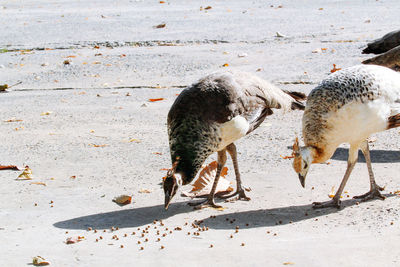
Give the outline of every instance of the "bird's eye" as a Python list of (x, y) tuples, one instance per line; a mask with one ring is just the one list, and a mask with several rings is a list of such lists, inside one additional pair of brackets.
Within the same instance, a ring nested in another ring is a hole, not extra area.
[(304, 165), (304, 169), (307, 169), (308, 165), (307, 162), (303, 161)]

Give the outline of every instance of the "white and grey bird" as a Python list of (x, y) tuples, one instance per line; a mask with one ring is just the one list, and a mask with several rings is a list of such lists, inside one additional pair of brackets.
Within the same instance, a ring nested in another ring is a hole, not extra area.
[(242, 187), (237, 159), (236, 147), (234, 141), (245, 136), (257, 128), (267, 116), (273, 113), (272, 109), (282, 109), (286, 110), (297, 109), (304, 109), (304, 105), (298, 100), (305, 100), (305, 95), (301, 93), (283, 91), (270, 83), (249, 73), (236, 71), (225, 71), (211, 74), (203, 78), (196, 83), (182, 91), (173, 104), (168, 114), (168, 130), (172, 167), (164, 180), (163, 185), (165, 196), (165, 208), (167, 209), (171, 200), (177, 192), (179, 186), (189, 184), (194, 179), (205, 160), (214, 152), (218, 152), (218, 164), (216, 176), (210, 193), (206, 200), (197, 204), (201, 204), (205, 202), (206, 206), (218, 207), (214, 201), (215, 191), (221, 171), (226, 162), (226, 151), (230, 154), (234, 167), (237, 185), (237, 190), (234, 194), (226, 197), (231, 197), (238, 194), (240, 199), (249, 200)]
[(376, 184), (373, 173), (367, 139), (371, 134), (400, 126), (400, 74), (385, 67), (370, 65), (360, 65), (338, 71), (332, 74), (318, 85), (308, 96), (302, 122), (305, 147), (300, 147), (297, 138), (293, 148), (295, 156), (293, 166), (299, 177), (302, 186), (304, 187), (306, 176), (312, 163), (322, 163), (330, 158), (341, 143), (349, 143), (350, 147), (346, 172), (338, 190), (332, 200), (324, 202), (314, 202), (314, 208), (333, 207), (340, 207), (340, 196), (356, 163), (359, 149), (361, 149), (365, 157), (370, 179), (370, 191), (363, 195), (355, 197), (364, 200), (376, 198), (385, 199), (380, 193), (383, 189)]

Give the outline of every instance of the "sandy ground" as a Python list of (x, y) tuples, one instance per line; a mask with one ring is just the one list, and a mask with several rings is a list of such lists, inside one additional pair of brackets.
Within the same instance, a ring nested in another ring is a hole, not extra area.
[[(89, 1), (2, 1), (0, 5), (0, 84), (23, 83), (0, 95), (0, 164), (30, 165), (34, 175), (31, 181), (15, 181), (20, 172), (0, 171), (0, 206), (0, 266), (24, 266), (30, 264), (33, 256), (40, 255), (51, 261), (51, 266), (283, 266), (400, 266), (399, 198), (394, 192), (400, 189), (398, 174), (400, 159), (398, 129), (376, 134), (371, 153), (377, 182), (385, 187), (386, 201), (377, 200), (358, 204), (351, 196), (367, 192), (369, 185), (365, 161), (361, 155), (346, 188), (342, 209), (312, 210), (310, 202), (327, 200), (333, 186), (337, 189), (345, 170), (348, 150), (346, 144), (339, 148), (329, 163), (313, 165), (306, 182), (306, 189), (302, 189), (288, 159), (280, 157), (291, 153), (289, 148), (296, 135), (301, 136), (301, 112), (274, 113), (253, 134), (237, 142), (240, 166), (244, 183), (252, 189), (249, 202), (222, 203), (226, 210), (207, 209), (196, 211), (187, 205), (189, 199), (178, 196), (166, 212), (163, 207), (163, 193), (159, 183), (170, 163), (166, 126), (166, 115), (177, 94), (186, 86), (207, 73), (226, 67), (249, 71), (273, 82), (282, 88), (308, 92), (331, 71), (333, 63), (340, 67), (353, 66), (368, 57), (360, 53), (367, 42), (395, 29), (393, 23), (398, 20), (400, 5), (397, 1), (256, 1), (167, 1), (164, 5), (156, 1)], [(121, 207), (111, 200), (121, 194), (133, 194), (133, 204)], [(75, 244), (65, 245), (66, 238), (84, 236), (84, 240)], [(235, 180), (230, 160), (228, 179)], [(152, 103), (147, 99), (161, 97), (166, 100)], [(192, 223), (207, 227), (199, 233)], [(165, 28), (152, 28), (163, 23), (167, 24)], [(277, 31), (286, 37), (275, 38)], [(23, 121), (5, 122), (12, 118)]]

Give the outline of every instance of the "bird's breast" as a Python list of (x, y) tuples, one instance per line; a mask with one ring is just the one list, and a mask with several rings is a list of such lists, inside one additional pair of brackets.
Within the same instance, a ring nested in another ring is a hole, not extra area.
[(245, 136), (249, 129), (250, 125), (246, 118), (245, 117), (239, 115), (224, 123), (218, 125), (218, 130), (220, 138), (220, 143), (219, 143), (217, 151), (219, 151), (223, 149), (228, 145), (233, 142)]

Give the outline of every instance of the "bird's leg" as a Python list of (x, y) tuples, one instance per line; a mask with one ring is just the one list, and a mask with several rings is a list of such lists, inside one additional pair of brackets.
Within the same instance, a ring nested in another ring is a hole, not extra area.
[(224, 166), (226, 162), (227, 157), (226, 156), (226, 149), (219, 151), (218, 152), (218, 162), (216, 175), (213, 184), (211, 191), (206, 200), (200, 202), (194, 203), (189, 203), (190, 206), (196, 206), (196, 208), (201, 209), (207, 207), (221, 208), (223, 206), (217, 205), (216, 205), (214, 201), (214, 197), (218, 182), (222, 169)]
[(237, 189), (235, 193), (226, 196), (222, 196), (219, 198), (225, 199), (230, 198), (234, 196), (239, 195), (238, 198), (240, 200), (244, 200), (248, 201), (251, 199), (250, 198), (246, 196), (245, 192), (241, 184), (241, 180), (240, 175), (237, 158), (237, 152), (236, 147), (234, 143), (232, 143), (227, 146), (227, 150), (229, 153), (232, 159), (233, 165), (234, 167), (237, 185)]
[(367, 140), (362, 143), (361, 148), (362, 151), (365, 157), (366, 162), (369, 174), (370, 186), (370, 191), (362, 195), (356, 196), (353, 197), (356, 199), (361, 199), (362, 201), (371, 200), (369, 199), (379, 198), (383, 200), (386, 198), (379, 192), (384, 190), (384, 188), (377, 185), (375, 181), (371, 163), (369, 148), (368, 142)]
[(352, 171), (357, 161), (358, 155), (358, 145), (356, 146), (351, 145), (349, 152), (347, 167), (346, 171), (338, 190), (332, 199), (333, 200), (322, 202), (313, 202), (313, 208), (316, 209), (330, 207), (335, 207), (339, 209), (341, 204), (340, 198), (343, 190)]

